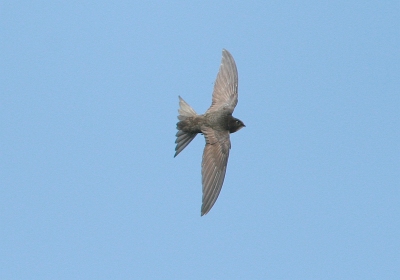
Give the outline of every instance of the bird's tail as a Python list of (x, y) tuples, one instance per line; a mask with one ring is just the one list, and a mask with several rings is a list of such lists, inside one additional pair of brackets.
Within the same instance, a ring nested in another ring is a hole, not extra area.
[(178, 131), (176, 134), (177, 139), (176, 139), (175, 143), (177, 144), (175, 150), (176, 152), (174, 156), (175, 157), (194, 139), (197, 134), (198, 133), (192, 133), (183, 131), (179, 126), (179, 123), (184, 121), (188, 118), (197, 116), (197, 115), (193, 108), (187, 103), (179, 96), (179, 103), (180, 107), (178, 111), (179, 113), (178, 119), (180, 120), (177, 127)]

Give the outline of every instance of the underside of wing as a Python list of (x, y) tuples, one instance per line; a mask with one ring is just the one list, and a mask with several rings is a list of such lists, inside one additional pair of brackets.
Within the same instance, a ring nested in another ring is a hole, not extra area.
[(211, 107), (209, 108), (207, 112), (210, 112), (222, 109), (228, 110), (231, 114), (238, 102), (238, 74), (236, 65), (234, 60), (231, 54), (227, 50), (223, 49), (222, 54), (222, 58), (221, 63), (214, 86), (214, 88)]
[(219, 132), (207, 127), (203, 132), (206, 139), (206, 144), (203, 155), (202, 166), (202, 180), (203, 192), (201, 214), (202, 216), (208, 213), (216, 201), (222, 188), (223, 183), (226, 171), (229, 154), (230, 146), (229, 132)]

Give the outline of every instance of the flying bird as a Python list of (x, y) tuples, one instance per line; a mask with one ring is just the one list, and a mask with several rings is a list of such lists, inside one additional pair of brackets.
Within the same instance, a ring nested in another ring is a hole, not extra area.
[(203, 133), (206, 143), (203, 154), (202, 161), (202, 199), (201, 216), (207, 214), (216, 202), (222, 187), (226, 171), (230, 148), (231, 148), (230, 133), (233, 133), (246, 126), (242, 121), (231, 116), (238, 102), (238, 75), (236, 65), (232, 56), (227, 50), (223, 49), (221, 63), (214, 86), (211, 107), (202, 115), (198, 115), (191, 106), (187, 103), (179, 96), (179, 113), (177, 127), (176, 140), (175, 157), (193, 140), (198, 133)]

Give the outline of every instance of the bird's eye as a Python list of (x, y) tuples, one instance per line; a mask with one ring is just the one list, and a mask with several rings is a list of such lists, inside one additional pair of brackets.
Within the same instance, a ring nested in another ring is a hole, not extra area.
[(236, 124), (240, 124), (240, 123), (237, 119)]

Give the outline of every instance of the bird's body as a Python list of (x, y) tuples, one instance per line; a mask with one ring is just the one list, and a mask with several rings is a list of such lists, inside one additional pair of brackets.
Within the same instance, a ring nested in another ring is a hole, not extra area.
[(215, 130), (222, 131), (226, 131), (227, 129), (231, 133), (236, 132), (235, 127), (236, 118), (232, 117), (232, 115), (225, 112), (214, 112), (203, 115), (199, 115), (191, 117), (186, 118), (183, 120), (177, 123), (177, 128), (185, 132), (196, 133), (202, 133), (202, 127), (204, 126), (209, 127)]
[(214, 87), (213, 98), (212, 104), (205, 114), (199, 115), (180, 97), (180, 106), (177, 127), (176, 151), (175, 157), (193, 140), (199, 132), (205, 135), (206, 145), (203, 153), (202, 168), (203, 202), (202, 204), (201, 215), (207, 214), (214, 204), (221, 190), (225, 175), (229, 153), (231, 146), (229, 134), (239, 130), (245, 126), (242, 121), (231, 116), (238, 101), (238, 76), (235, 62), (229, 51), (223, 50), (221, 64)]

